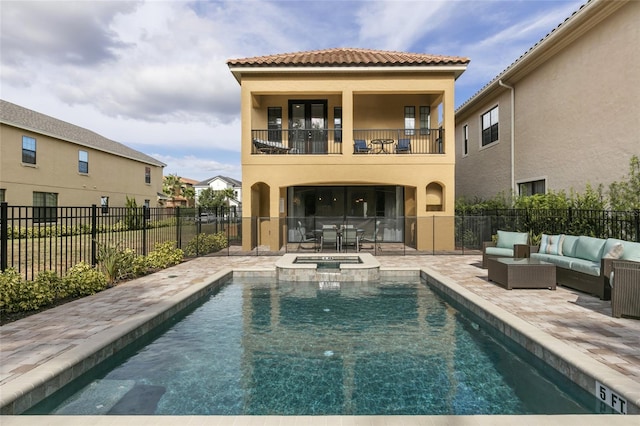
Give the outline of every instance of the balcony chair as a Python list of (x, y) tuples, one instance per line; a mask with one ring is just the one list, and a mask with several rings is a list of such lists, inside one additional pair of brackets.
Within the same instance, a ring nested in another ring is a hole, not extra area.
[(305, 227), (304, 228), (299, 220), (298, 223), (298, 230), (300, 235), (300, 239), (298, 247), (298, 250), (305, 248), (310, 248), (308, 247), (304, 247), (303, 244), (306, 243), (313, 243), (313, 244), (312, 250), (316, 250), (317, 237), (311, 237), (307, 235)]
[(399, 139), (397, 144), (396, 147), (396, 153), (411, 153), (411, 146), (410, 139)]
[(363, 153), (367, 153), (371, 152), (372, 148), (368, 146), (367, 145), (365, 140), (363, 139), (358, 139), (354, 140), (354, 153), (356, 154)]

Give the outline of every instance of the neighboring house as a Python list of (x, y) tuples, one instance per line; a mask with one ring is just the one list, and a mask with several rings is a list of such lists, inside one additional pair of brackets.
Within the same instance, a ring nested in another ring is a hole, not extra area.
[[(229, 60), (227, 64), (241, 87), (241, 124), (243, 226), (243, 249), (247, 250), (261, 244), (277, 250), (297, 236), (298, 221), (308, 229), (326, 224), (338, 225), (351, 220), (371, 227), (378, 220), (384, 228), (384, 241), (403, 241), (421, 250), (446, 250), (454, 248), (454, 81), (465, 71), (468, 58), (360, 49), (338, 48), (333, 49)], [(435, 218), (440, 218), (437, 236), (433, 234)]]
[(88, 130), (0, 99), (0, 200), (16, 206), (38, 206), (43, 207), (66, 206), (88, 206), (94, 204), (100, 206), (123, 207), (127, 197), (134, 198), (139, 206), (147, 205), (153, 207), (158, 206), (158, 198), (162, 193), (163, 163), (149, 156)]
[(232, 178), (224, 176), (215, 176), (215, 177), (196, 183), (194, 186), (196, 194), (195, 196), (196, 202), (202, 190), (209, 188), (215, 191), (220, 191), (229, 188), (233, 189), (234, 193), (234, 197), (228, 200), (230, 208), (235, 211), (239, 211), (240, 210), (242, 195), (242, 182)]
[[(163, 205), (168, 208), (177, 207), (194, 207), (196, 198), (192, 199), (186, 198), (182, 192), (179, 195), (172, 197), (166, 194), (163, 194), (167, 197), (163, 201)], [(191, 179), (180, 177), (180, 180), (182, 188), (193, 188), (195, 193), (195, 186), (198, 182), (198, 181)], [(166, 179), (166, 176), (163, 178)]]
[(640, 70), (640, 1), (591, 0), (523, 55), (456, 111), (456, 195), (460, 197), (489, 199), (502, 192), (506, 195), (528, 195), (550, 191), (583, 192), (587, 184), (595, 186), (621, 180), (628, 173), (631, 155), (640, 155)]

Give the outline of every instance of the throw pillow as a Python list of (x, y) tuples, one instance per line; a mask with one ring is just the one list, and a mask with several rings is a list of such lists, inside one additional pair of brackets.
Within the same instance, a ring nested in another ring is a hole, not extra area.
[(539, 253), (551, 254), (556, 255), (563, 255), (562, 250), (562, 245), (564, 238), (564, 234), (556, 235), (549, 235), (543, 234), (541, 240), (540, 244)]
[(622, 255), (624, 248), (622, 244), (623, 243), (615, 243), (611, 249), (604, 256), (604, 258), (615, 259), (620, 259)]

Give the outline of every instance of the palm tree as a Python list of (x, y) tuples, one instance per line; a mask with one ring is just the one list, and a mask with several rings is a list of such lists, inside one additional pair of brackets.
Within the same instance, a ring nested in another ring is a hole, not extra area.
[(171, 197), (173, 207), (175, 207), (175, 198), (181, 195), (182, 187), (182, 182), (180, 177), (176, 174), (171, 174), (164, 177), (163, 184), (163, 191), (167, 196)]
[(183, 186), (182, 188), (182, 192), (183, 196), (187, 199), (187, 205), (188, 207), (192, 207), (194, 206), (195, 198), (195, 189), (191, 186)]

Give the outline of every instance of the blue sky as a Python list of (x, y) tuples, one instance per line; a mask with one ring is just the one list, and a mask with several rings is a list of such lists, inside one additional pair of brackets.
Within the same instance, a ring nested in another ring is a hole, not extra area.
[(351, 47), (469, 57), (472, 61), (466, 71), (456, 82), (456, 107), (464, 102), (579, 8), (587, 0), (496, 0), (332, 1), (290, 0), (272, 1), (250, 0), (209, 1), (3, 1), (0, 5), (0, 95), (3, 99), (91, 130), (166, 162), (165, 172), (201, 181), (219, 174), (241, 179), (240, 154), (240, 91), (226, 64), (227, 59), (339, 47)]

